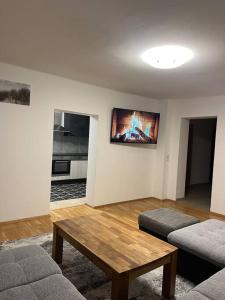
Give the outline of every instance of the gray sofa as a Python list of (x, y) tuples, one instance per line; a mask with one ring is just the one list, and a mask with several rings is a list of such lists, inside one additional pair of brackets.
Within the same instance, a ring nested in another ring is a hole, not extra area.
[(178, 257), (178, 273), (196, 283), (199, 283), (205, 280), (225, 267), (225, 222), (213, 219), (212, 219), (196, 224), (171, 232), (167, 237), (169, 242), (179, 248)]
[(225, 268), (225, 222), (218, 220), (210, 219), (203, 222), (190, 226), (171, 232), (168, 236), (168, 241), (179, 248), (180, 248), (213, 264), (221, 268)]
[(217, 273), (197, 286), (193, 289), (186, 295), (185, 296), (178, 299), (179, 300), (224, 300), (225, 298), (225, 269), (223, 269)]
[(178, 255), (178, 273), (196, 283), (201, 283), (184, 297), (178, 298), (181, 300), (225, 300), (225, 222), (213, 219), (202, 222), (199, 223), (199, 220), (188, 215), (183, 214), (177, 211), (166, 208), (156, 209), (157, 210), (143, 212), (139, 217), (139, 228), (172, 244), (179, 248)]
[(194, 217), (169, 208), (161, 208), (147, 211), (141, 213), (138, 218), (139, 228), (140, 229), (151, 234), (160, 238), (167, 241), (168, 234), (174, 231), (194, 224), (199, 222), (199, 219)]
[(24, 247), (16, 248), (0, 252), (0, 300), (60, 300), (64, 299), (69, 300), (85, 300), (85, 299), (72, 284), (72, 283), (63, 276), (59, 267), (47, 253), (44, 249), (39, 246), (26, 246)]
[[(193, 264), (196, 260), (192, 259), (194, 258), (202, 261), (200, 266), (200, 263), (196, 269), (196, 273), (204, 272), (207, 277), (209, 267), (214, 275), (204, 281), (197, 286), (185, 296), (179, 300), (225, 300), (225, 226), (225, 222), (214, 219), (210, 219), (203, 222), (199, 223), (171, 232), (167, 237), (168, 241), (179, 248), (179, 251), (182, 251), (181, 259), (183, 262), (183, 268), (191, 266), (192, 273), (191, 275), (193, 278)], [(191, 261), (186, 261), (189, 256), (192, 255)]]
[(152, 210), (141, 213), (138, 220), (140, 229), (145, 231), (178, 247), (179, 248), (178, 255), (177, 271), (181, 275), (189, 279), (197, 284), (205, 280), (225, 267), (225, 255), (223, 249), (225, 245), (225, 222), (213, 219), (201, 222), (195, 217), (187, 215), (175, 210), (167, 208), (159, 208), (161, 209)]

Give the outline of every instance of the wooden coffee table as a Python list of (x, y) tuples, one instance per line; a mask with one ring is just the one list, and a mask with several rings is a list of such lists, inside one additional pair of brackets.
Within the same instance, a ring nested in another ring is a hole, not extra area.
[(128, 225), (106, 213), (99, 213), (91, 215), (59, 221), (54, 223), (53, 236), (53, 259), (58, 263), (62, 263), (63, 247), (63, 239), (66, 240), (106, 273), (112, 281), (112, 290), (111, 299), (116, 300), (124, 300), (128, 299), (129, 281), (158, 267), (164, 265), (163, 276), (162, 294), (164, 298), (169, 299), (174, 296), (175, 288), (176, 271), (177, 249), (173, 246), (150, 235), (137, 229), (130, 225)]

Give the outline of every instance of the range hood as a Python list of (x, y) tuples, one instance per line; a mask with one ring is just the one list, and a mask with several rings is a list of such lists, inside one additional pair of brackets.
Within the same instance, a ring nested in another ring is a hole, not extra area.
[(69, 129), (64, 126), (65, 122), (65, 113), (63, 112), (55, 112), (54, 115), (54, 132), (59, 132), (68, 134), (72, 135), (72, 133)]

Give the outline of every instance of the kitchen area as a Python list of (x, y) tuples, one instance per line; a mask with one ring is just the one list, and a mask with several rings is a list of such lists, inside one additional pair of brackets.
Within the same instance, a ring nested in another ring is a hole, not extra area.
[(90, 117), (85, 115), (80, 115), (56, 110), (54, 113), (53, 145), (52, 164), (51, 191), (50, 202), (82, 198), (86, 196), (87, 167), (88, 163), (88, 153), (89, 131)]

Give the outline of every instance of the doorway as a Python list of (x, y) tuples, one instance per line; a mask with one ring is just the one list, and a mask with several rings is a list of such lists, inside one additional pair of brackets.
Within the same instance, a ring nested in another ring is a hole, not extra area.
[(185, 190), (185, 194), (184, 198), (179, 201), (190, 206), (201, 209), (206, 211), (210, 211), (211, 201), (211, 196), (213, 173), (214, 156), (215, 148), (216, 129), (217, 119), (215, 118), (210, 118), (206, 119), (191, 119), (189, 123), (189, 134), (188, 139), (187, 160), (186, 175)]
[(88, 160), (89, 138), (90, 116), (71, 113), (55, 110), (54, 115), (53, 142), (52, 165), (51, 188), (50, 202), (53, 203), (64, 201), (82, 199), (86, 197), (87, 175)]

